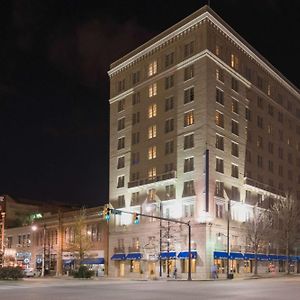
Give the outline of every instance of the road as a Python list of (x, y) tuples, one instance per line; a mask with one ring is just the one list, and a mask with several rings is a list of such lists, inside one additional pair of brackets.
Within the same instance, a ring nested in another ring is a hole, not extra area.
[(300, 296), (300, 277), (282, 277), (284, 278), (262, 279), (234, 280), (230, 281), (194, 281), (190, 282), (184, 281), (146, 281), (86, 280), (41, 279), (32, 279), (16, 282), (0, 282), (0, 300), (7, 300), (90, 300), (94, 299), (105, 300), (117, 300), (122, 299), (127, 300), (133, 300), (137, 299), (142, 300), (170, 300), (182, 299), (186, 300), (203, 299), (228, 299), (232, 300), (241, 299), (245, 300), (250, 299), (262, 300), (266, 299), (279, 300), (298, 300)]

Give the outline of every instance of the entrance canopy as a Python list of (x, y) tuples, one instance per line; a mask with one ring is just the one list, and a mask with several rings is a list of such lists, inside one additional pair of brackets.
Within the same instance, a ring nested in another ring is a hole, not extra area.
[[(177, 257), (180, 259), (188, 259), (189, 257), (189, 252), (187, 251), (182, 251), (184, 252), (180, 252)], [(197, 255), (197, 251), (191, 251), (190, 254), (191, 252), (191, 257), (192, 259), (196, 259), (198, 254)]]
[(104, 264), (104, 258), (86, 258), (88, 259), (84, 259), (82, 262), (82, 264), (90, 264), (88, 265), (97, 264)]
[(126, 256), (126, 260), (140, 260), (142, 258), (142, 254), (140, 253), (130, 253)]
[(114, 254), (111, 258), (111, 260), (125, 260), (126, 256), (126, 254), (124, 253), (118, 253)]
[(171, 251), (169, 252), (161, 252), (160, 255), (160, 259), (164, 260), (171, 259), (176, 259), (176, 253), (175, 251)]
[(244, 255), (242, 253), (238, 252), (230, 252), (229, 257), (230, 259), (237, 260), (244, 260)]
[(227, 252), (221, 251), (214, 251), (214, 259), (227, 259), (228, 257), (228, 256)]

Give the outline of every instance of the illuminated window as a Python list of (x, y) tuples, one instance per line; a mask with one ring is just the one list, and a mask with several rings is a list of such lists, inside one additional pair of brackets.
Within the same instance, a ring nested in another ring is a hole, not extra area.
[(224, 82), (224, 70), (220, 68), (216, 68), (216, 79), (222, 82)]
[(153, 168), (148, 169), (148, 178), (150, 179), (154, 179), (152, 178), (156, 177), (156, 167), (151, 167)]
[(117, 130), (119, 131), (125, 128), (125, 117), (122, 118), (118, 120)]
[(152, 188), (153, 189), (149, 189), (148, 192), (148, 200), (153, 201), (155, 201), (156, 195), (156, 189)]
[(152, 139), (152, 138), (156, 137), (156, 125), (152, 125), (154, 126), (150, 126), (148, 129), (148, 139)]
[(157, 95), (157, 83), (154, 83), (150, 85), (149, 88), (149, 96), (150, 98), (156, 95)]
[(189, 157), (191, 158), (186, 158), (184, 161), (184, 173), (189, 172), (194, 170), (194, 157)]
[(194, 77), (194, 65), (191, 65), (187, 67), (184, 70), (184, 81), (186, 81)]
[(224, 92), (221, 90), (217, 88), (216, 91), (216, 102), (221, 103), (219, 104), (224, 105)]
[(220, 56), (221, 52), (221, 46), (217, 44), (215, 48), (215, 54), (218, 56)]
[(238, 57), (234, 54), (231, 54), (231, 61), (230, 66), (235, 69), (237, 70), (239, 67), (239, 61)]
[(190, 125), (194, 124), (194, 111), (188, 111), (190, 112), (186, 112), (184, 115), (184, 127), (190, 126)]
[(217, 111), (216, 110), (215, 118), (215, 122), (217, 126), (224, 128), (224, 116), (221, 112)]
[(194, 134), (191, 134), (184, 136), (184, 149), (189, 149), (194, 147)]
[(157, 114), (157, 105), (155, 104), (153, 104), (149, 106), (148, 109), (148, 118), (152, 118), (156, 116)]
[(149, 77), (155, 75), (157, 72), (157, 62), (156, 60), (152, 62), (151, 62), (148, 67), (148, 75)]
[(224, 173), (224, 162), (222, 158), (220, 158), (216, 157), (216, 171), (222, 173)]
[(121, 156), (123, 157), (119, 157), (118, 160), (117, 168), (120, 169), (125, 167), (125, 156)]
[(184, 104), (190, 103), (190, 102), (194, 101), (194, 87), (190, 87), (192, 88), (189, 88), (185, 90), (184, 91)]
[(156, 158), (156, 146), (152, 146), (148, 148), (148, 159), (150, 160)]
[(224, 150), (224, 137), (220, 135), (216, 134), (216, 148), (222, 150)]
[(267, 86), (267, 95), (270, 96), (271, 96), (271, 86), (269, 83)]

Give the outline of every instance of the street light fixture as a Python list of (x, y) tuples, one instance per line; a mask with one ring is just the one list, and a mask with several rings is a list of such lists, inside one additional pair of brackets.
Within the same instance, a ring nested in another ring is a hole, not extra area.
[[(45, 275), (45, 256), (46, 240), (46, 226), (44, 223), (43, 228), (43, 241), (42, 258), (42, 264), (41, 277), (44, 277)], [(36, 225), (32, 225), (31, 229), (33, 230), (31, 231), (36, 231), (38, 230), (38, 226)]]

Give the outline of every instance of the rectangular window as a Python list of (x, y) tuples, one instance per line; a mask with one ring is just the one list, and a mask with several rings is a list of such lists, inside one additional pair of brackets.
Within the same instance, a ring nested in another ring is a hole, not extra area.
[(190, 112), (186, 112), (184, 115), (184, 127), (190, 126), (190, 125), (194, 124), (194, 111), (188, 111)]
[(270, 116), (273, 116), (274, 114), (274, 109), (272, 105), (268, 104), (268, 112)]
[(120, 157), (118, 158), (117, 169), (120, 169), (125, 167), (125, 156)]
[(269, 142), (268, 145), (268, 152), (272, 154), (273, 154), (274, 148), (273, 143)]
[(224, 173), (224, 160), (221, 158), (216, 157), (216, 171), (222, 173)]
[(132, 116), (132, 125), (134, 125), (140, 122), (140, 112), (135, 112), (137, 113), (133, 113)]
[(135, 192), (131, 194), (131, 206), (134, 206), (139, 204), (139, 192)]
[(126, 207), (125, 206), (125, 196), (123, 195), (119, 195), (118, 198), (118, 204), (117, 202), (118, 208)]
[(220, 150), (223, 150), (224, 152), (224, 137), (220, 135), (216, 134), (216, 148)]
[(166, 68), (174, 64), (174, 52), (172, 52), (166, 55), (165, 56), (165, 66)]
[(260, 136), (258, 136), (257, 139), (257, 147), (262, 149), (263, 147), (263, 138)]
[(132, 84), (135, 85), (138, 83), (139, 83), (140, 79), (140, 71), (137, 71), (133, 73), (132, 76)]
[(257, 165), (259, 168), (263, 168), (263, 161), (262, 156), (258, 155), (257, 156)]
[(124, 111), (125, 107), (125, 99), (122, 99), (118, 101), (118, 112)]
[(165, 121), (165, 133), (168, 133), (174, 130), (174, 119), (169, 119)]
[(233, 120), (232, 120), (231, 124), (232, 122), (232, 130), (231, 130), (233, 134), (237, 135), (238, 137), (239, 133), (239, 126), (238, 122), (237, 122)]
[(119, 176), (117, 180), (117, 188), (119, 188), (124, 187), (125, 181), (125, 176), (123, 175), (121, 176)]
[(184, 161), (184, 173), (189, 172), (194, 170), (194, 157), (189, 157), (191, 158), (186, 158)]
[(152, 146), (148, 148), (148, 159), (150, 160), (156, 158), (156, 146)]
[(184, 81), (186, 81), (194, 77), (194, 65), (191, 65), (187, 67), (184, 70)]
[(257, 76), (257, 84), (258, 88), (262, 90), (263, 88), (263, 79), (259, 76)]
[(194, 87), (190, 87), (192, 88), (189, 88), (185, 90), (184, 91), (184, 104), (190, 103), (190, 102), (194, 101)]
[(183, 197), (194, 196), (195, 194), (194, 186), (194, 182), (195, 181), (192, 180), (184, 182), (183, 195), (182, 195)]
[(164, 165), (165, 174), (166, 173), (168, 173), (174, 170), (174, 168), (173, 163), (168, 163)]
[(195, 49), (194, 41), (192, 41), (189, 43), (184, 45), (184, 58), (185, 58), (193, 54), (195, 50), (194, 47)]
[(278, 112), (278, 121), (282, 123), (283, 123), (283, 113), (282, 112)]
[(118, 82), (118, 92), (120, 92), (124, 90), (125, 90), (125, 79), (124, 79)]
[(150, 106), (149, 104), (148, 111), (148, 117), (149, 119), (155, 117), (157, 114), (157, 104), (151, 104)]
[(216, 68), (216, 79), (222, 82), (224, 82), (224, 70), (220, 68)]
[(238, 57), (234, 54), (231, 54), (231, 61), (230, 66), (235, 69), (238, 70), (239, 66), (239, 61)]
[(122, 137), (118, 139), (118, 143), (117, 150), (119, 150), (125, 148), (125, 137)]
[(132, 105), (136, 105), (136, 104), (140, 103), (140, 94), (138, 91), (136, 94), (135, 92), (132, 96)]
[(156, 167), (151, 167), (153, 168), (148, 169), (148, 178), (151, 179), (155, 178), (156, 176)]
[(269, 160), (268, 163), (268, 170), (273, 173), (273, 161)]
[(224, 116), (221, 112), (217, 111), (216, 110), (215, 118), (215, 122), (217, 126), (224, 128)]
[(156, 137), (156, 125), (151, 125), (153, 126), (148, 127), (148, 139), (151, 139)]
[(140, 176), (139, 177), (139, 172), (135, 172), (131, 174), (131, 181), (134, 181), (139, 180)]
[(223, 218), (224, 214), (224, 205), (222, 204), (216, 203), (216, 218)]
[(232, 166), (231, 169), (231, 176), (237, 178), (239, 178), (239, 170), (237, 165), (233, 164), (230, 166)]
[(237, 100), (233, 99), (232, 100), (232, 105), (231, 109), (233, 113), (239, 114), (239, 102)]
[(224, 182), (218, 181), (216, 181), (215, 190), (215, 196), (221, 197), (224, 198)]
[(257, 116), (257, 126), (262, 129), (263, 127), (263, 118), (259, 116)]
[(165, 152), (166, 156), (168, 154), (170, 154), (174, 152), (174, 142), (172, 139), (171, 141), (167, 141), (165, 144)]
[(231, 144), (231, 154), (236, 157), (239, 157), (239, 147), (237, 143), (233, 142)]
[(120, 119), (118, 119), (117, 131), (118, 130), (119, 131), (124, 129), (125, 127), (125, 117), (124, 117)]
[(247, 106), (245, 109), (245, 117), (247, 121), (251, 121), (251, 111)]
[(246, 80), (247, 78), (250, 82), (252, 79), (252, 72), (250, 68), (248, 67), (246, 67), (245, 70), (245, 74)]
[(153, 96), (157, 95), (157, 83), (154, 83), (150, 85), (149, 88), (149, 98), (153, 97)]
[(140, 157), (139, 152), (133, 152), (131, 155), (131, 164), (134, 165), (138, 164), (140, 159)]
[(134, 133), (132, 135), (132, 145), (138, 144), (140, 139), (140, 133), (138, 132)]
[(174, 97), (169, 97), (165, 99), (165, 110), (166, 112), (173, 109), (174, 107)]
[(238, 80), (232, 77), (232, 81), (231, 84), (232, 82), (231, 86), (232, 90), (234, 90), (236, 92), (240, 91), (239, 90), (239, 84)]
[(185, 136), (184, 137), (184, 150), (187, 149), (193, 148), (194, 146), (194, 134), (190, 134)]
[(231, 191), (231, 200), (238, 201), (240, 201), (240, 191), (238, 187), (232, 186)]
[(216, 102), (221, 103), (219, 104), (224, 105), (224, 92), (221, 90), (217, 88), (216, 91)]
[(174, 86), (174, 75), (172, 75), (165, 78), (165, 89), (168, 89)]
[(157, 72), (157, 62), (155, 59), (153, 62), (149, 63), (148, 70), (148, 75), (149, 77), (155, 75)]
[(167, 185), (165, 188), (165, 196), (166, 194), (165, 200), (175, 199), (176, 197), (175, 186), (173, 185)]

